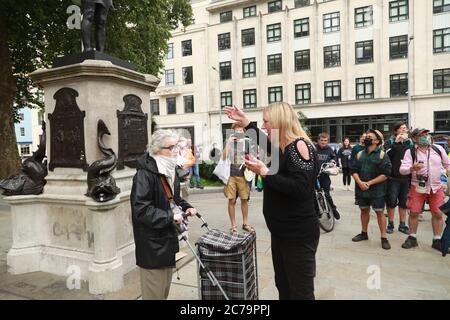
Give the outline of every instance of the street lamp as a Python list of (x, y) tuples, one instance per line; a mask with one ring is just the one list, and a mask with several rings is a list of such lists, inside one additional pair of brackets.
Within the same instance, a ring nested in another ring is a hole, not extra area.
[(411, 109), (411, 88), (412, 90), (411, 82), (411, 78), (410, 69), (411, 71), (410, 64), (410, 51), (409, 46), (410, 48), (410, 43), (414, 40), (414, 36), (410, 36), (409, 38), (408, 47), (408, 92), (408, 118), (409, 126), (412, 128), (414, 128), (414, 123), (412, 114)]
[(220, 73), (217, 69), (216, 67), (212, 66), (212, 69), (217, 72), (218, 76), (218, 84), (219, 94), (219, 106), (218, 104), (219, 110), (220, 129), (219, 131), (220, 133), (220, 142), (221, 150), (223, 150), (223, 142), (222, 123), (222, 114), (221, 99), (220, 80)]

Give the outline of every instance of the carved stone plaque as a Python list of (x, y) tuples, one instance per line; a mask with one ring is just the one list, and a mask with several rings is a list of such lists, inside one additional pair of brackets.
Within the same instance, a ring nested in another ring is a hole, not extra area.
[(65, 87), (58, 90), (53, 96), (56, 101), (56, 105), (53, 113), (48, 115), (50, 122), (51, 141), (50, 142), (50, 157), (49, 170), (53, 171), (55, 167), (65, 167), (82, 168), (85, 172), (87, 168), (85, 153), (84, 128), (84, 123), (85, 111), (80, 110), (76, 102), (76, 98), (79, 94), (73, 89)]
[(136, 168), (136, 159), (144, 153), (145, 153), (148, 142), (148, 131), (147, 127), (148, 119), (148, 114), (144, 114), (141, 107), (142, 101), (138, 96), (129, 94), (124, 96), (123, 100), (125, 104), (123, 111), (117, 110), (118, 123), (119, 143), (118, 162), (117, 169), (124, 169), (125, 165), (129, 167)]

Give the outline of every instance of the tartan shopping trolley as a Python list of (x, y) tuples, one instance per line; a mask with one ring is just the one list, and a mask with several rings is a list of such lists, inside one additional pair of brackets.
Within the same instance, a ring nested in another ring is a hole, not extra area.
[(198, 272), (198, 278), (199, 298), (203, 300), (219, 300), (223, 299), (254, 300), (258, 300), (258, 284), (257, 265), (256, 242), (256, 232), (245, 232), (238, 234), (229, 234), (220, 230), (209, 228), (207, 223), (200, 214), (196, 214), (203, 222), (202, 227), (206, 227), (208, 232), (199, 238), (196, 244), (198, 250), (196, 251), (189, 242), (186, 236), (182, 234), (182, 238), (188, 245), (197, 260)]

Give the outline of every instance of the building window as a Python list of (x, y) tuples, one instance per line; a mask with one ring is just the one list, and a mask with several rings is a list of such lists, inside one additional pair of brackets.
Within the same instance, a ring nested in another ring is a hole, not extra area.
[(295, 8), (303, 7), (306, 6), (310, 5), (310, 0), (295, 0)]
[(20, 136), (25, 136), (25, 128), (24, 127), (20, 127)]
[(224, 23), (227, 22), (232, 21), (232, 11), (228, 11), (224, 12), (221, 12), (220, 15), (220, 23)]
[(446, 28), (444, 29), (434, 30), (433, 32), (434, 36), (433, 47), (433, 52), (435, 53), (450, 52), (450, 28)]
[(390, 59), (406, 58), (408, 55), (408, 37), (407, 35), (403, 35), (401, 36), (391, 37), (389, 38), (390, 48)]
[(256, 89), (248, 89), (250, 90), (245, 90), (243, 91), (244, 107), (245, 109), (252, 108), (256, 108), (257, 104), (257, 102)]
[(220, 76), (220, 80), (229, 80), (232, 78), (231, 67), (231, 61), (226, 61), (228, 62), (222, 62), (219, 64)]
[(151, 99), (150, 102), (150, 110), (152, 115), (160, 115), (159, 106), (159, 99)]
[(408, 92), (408, 75), (409, 74), (405, 73), (403, 74), (399, 74), (391, 75), (390, 78), (390, 96), (392, 97), (403, 96), (407, 96)]
[(192, 40), (184, 40), (186, 41), (182, 41), (181, 46), (182, 44), (182, 56), (188, 56), (192, 55)]
[(232, 92), (230, 91), (228, 92), (221, 92), (221, 108), (224, 108), (226, 106), (232, 106)]
[(295, 86), (296, 98), (296, 104), (310, 104), (311, 102), (311, 87), (310, 83), (306, 83), (304, 84), (298, 84)]
[(295, 71), (309, 70), (310, 68), (310, 49), (306, 49), (308, 50), (304, 50), (296, 51), (295, 54)]
[(330, 102), (341, 101), (341, 82), (342, 81), (339, 80), (335, 81), (326, 81), (324, 85), (325, 97), (325, 102)]
[(241, 38), (242, 46), (247, 46), (254, 45), (255, 43), (255, 30), (254, 28), (251, 28), (247, 29), (243, 29), (241, 32)]
[(275, 54), (273, 55), (268, 55), (267, 57), (268, 73), (269, 75), (278, 73), (282, 73), (282, 55), (280, 54)]
[(433, 13), (440, 13), (450, 11), (450, 0), (434, 0), (433, 3)]
[(271, 13), (279, 11), (283, 10), (282, 9), (282, 1), (280, 0), (275, 0), (277, 1), (272, 1), (268, 2), (268, 13)]
[(276, 24), (267, 25), (267, 42), (281, 41), (281, 23), (278, 23)]
[(433, 73), (433, 85), (434, 93), (450, 93), (450, 68), (446, 68), (448, 69), (442, 69), (434, 70)]
[(340, 29), (340, 13), (338, 12), (333, 12), (335, 13), (324, 14), (323, 17), (323, 32), (325, 33), (339, 31)]
[(169, 97), (171, 98), (166, 98), (167, 114), (176, 114), (176, 98), (174, 97)]
[(355, 45), (355, 63), (358, 64), (362, 63), (373, 62), (373, 40), (369, 40), (371, 41), (366, 41), (356, 42)]
[(18, 120), (20, 121), (24, 121), (24, 113), (19, 113), (18, 116)]
[(309, 34), (309, 18), (302, 18), (304, 19), (299, 19), (294, 21), (294, 37), (301, 37), (308, 36)]
[(168, 50), (165, 58), (167, 59), (165, 60), (173, 59), (174, 57), (174, 45), (173, 43), (169, 43), (168, 46)]
[(324, 68), (336, 67), (340, 66), (340, 45), (333, 45), (335, 46), (330, 46), (324, 47)]
[(438, 133), (439, 132), (446, 132), (446, 133), (450, 131), (450, 111), (437, 111), (435, 112), (434, 113), (434, 132)]
[(356, 100), (373, 99), (374, 97), (374, 78), (372, 77), (367, 77), (365, 78), (357, 78), (356, 81)]
[(256, 16), (256, 6), (249, 6), (251, 7), (247, 7), (243, 8), (243, 17), (245, 18), (249, 17)]
[(392, 22), (406, 20), (408, 19), (408, 0), (396, 0), (398, 1), (393, 1), (389, 2), (389, 13), (390, 21)]
[(183, 96), (184, 104), (184, 112), (187, 113), (193, 113), (194, 111), (194, 97), (193, 95)]
[(254, 58), (246, 58), (248, 59), (243, 59), (242, 62), (243, 76), (244, 78), (255, 77), (256, 75), (256, 59)]
[(279, 86), (275, 87), (269, 87), (268, 90), (268, 102), (271, 103), (275, 102), (279, 102), (283, 101), (283, 97), (282, 86)]
[(183, 75), (183, 84), (192, 84), (193, 82), (193, 67), (191, 66), (189, 67), (185, 67), (182, 69)]
[(175, 76), (174, 69), (170, 69), (165, 71), (165, 78), (166, 86), (170, 86), (175, 84)]
[(230, 33), (224, 33), (218, 35), (218, 50), (223, 50), (230, 49), (231, 47), (230, 37)]
[(355, 8), (355, 28), (359, 28), (369, 26), (373, 24), (373, 11), (372, 6), (365, 6), (367, 7)]
[(20, 154), (23, 155), (29, 155), (30, 153), (30, 145), (26, 144), (28, 145), (20, 145)]

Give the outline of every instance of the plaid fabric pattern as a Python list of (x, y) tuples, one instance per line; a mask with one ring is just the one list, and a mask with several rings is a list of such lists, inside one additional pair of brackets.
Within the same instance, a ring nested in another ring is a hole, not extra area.
[[(256, 232), (231, 235), (222, 231), (214, 229), (202, 236), (197, 243), (199, 255), (201, 260), (212, 272), (230, 299), (249, 300), (254, 300), (258, 299), (258, 286), (256, 274), (256, 249), (255, 245), (256, 237)], [(219, 288), (213, 285), (204, 270), (200, 270), (200, 282), (202, 299), (207, 300), (220, 300), (224, 298)]]

